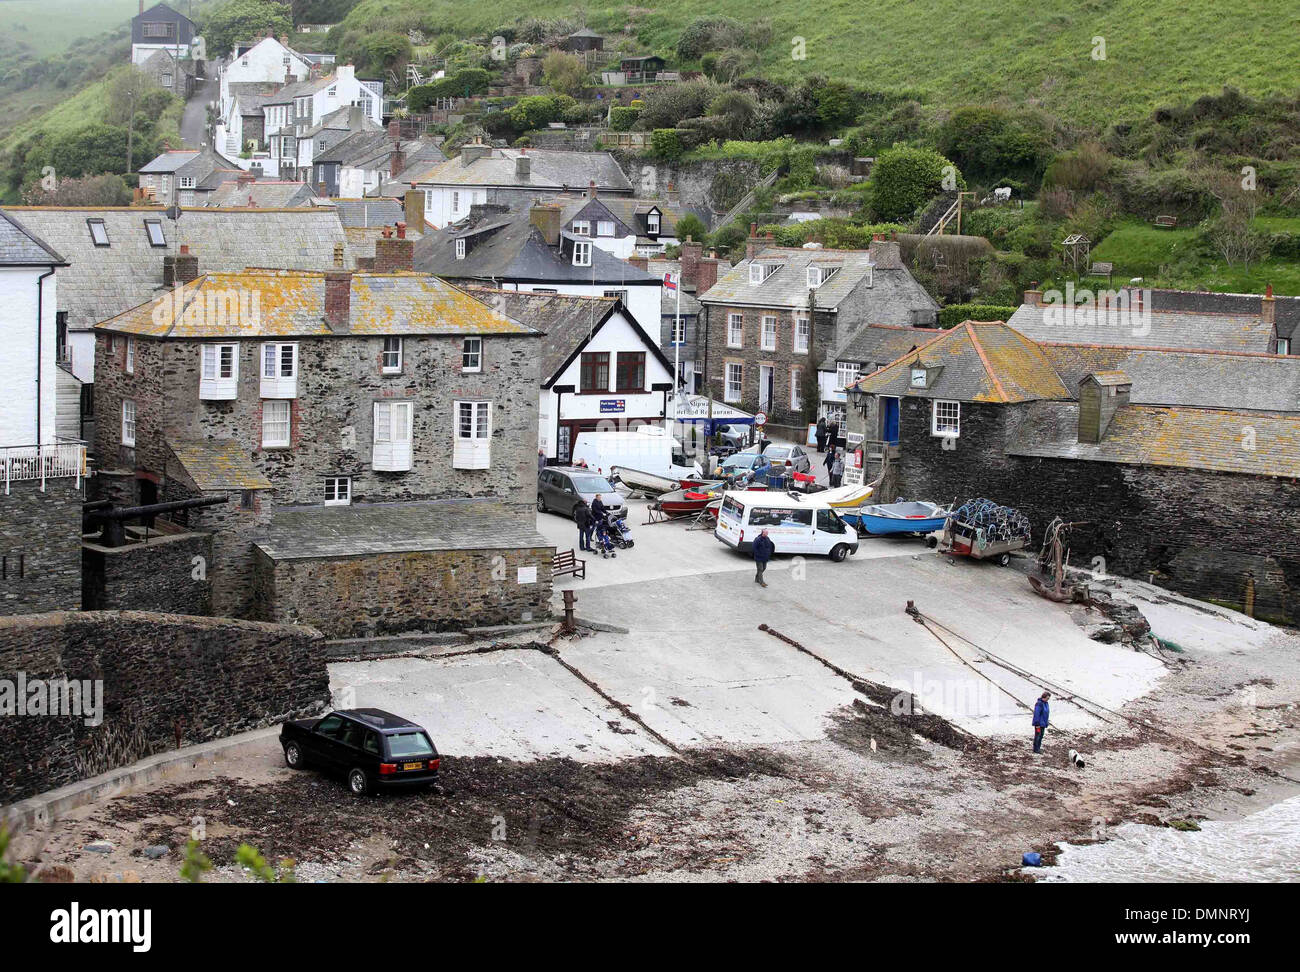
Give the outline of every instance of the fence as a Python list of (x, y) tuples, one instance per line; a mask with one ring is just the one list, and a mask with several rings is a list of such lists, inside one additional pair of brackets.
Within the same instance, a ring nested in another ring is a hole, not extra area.
[(9, 494), (11, 482), (40, 480), (42, 491), (48, 479), (76, 477), (78, 487), (85, 474), (86, 448), (82, 442), (61, 442), (42, 446), (32, 445), (0, 448), (0, 477), (4, 480), (5, 494)]

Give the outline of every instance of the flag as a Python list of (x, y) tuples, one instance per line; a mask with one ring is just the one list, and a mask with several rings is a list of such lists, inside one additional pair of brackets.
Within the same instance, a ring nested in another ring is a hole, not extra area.
[(677, 283), (674, 279), (672, 272), (665, 272), (664, 274), (663, 283), (666, 288), (670, 290), (677, 290)]

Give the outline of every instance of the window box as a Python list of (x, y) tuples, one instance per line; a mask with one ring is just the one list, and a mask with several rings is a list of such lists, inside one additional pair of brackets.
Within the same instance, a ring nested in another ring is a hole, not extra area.
[(482, 371), (482, 361), (483, 355), (482, 338), (476, 337), (464, 338), (462, 350), (462, 372), (475, 373)]
[(409, 471), (412, 463), (412, 430), (413, 406), (411, 402), (375, 402), (374, 407), (374, 424), (372, 458), (372, 469), (379, 471)]
[(292, 399), (297, 397), (297, 379), (298, 345), (291, 343), (268, 343), (262, 345), (262, 365), (260, 387), (260, 397), (267, 399)]
[(262, 401), (262, 448), (287, 448), (291, 446), (292, 406), (290, 401), (281, 399), (270, 399)]
[(490, 468), (491, 402), (457, 401), (455, 405), (455, 437), (453, 451), (453, 467), (459, 469), (485, 469)]
[(932, 408), (932, 435), (947, 438), (957, 438), (960, 434), (960, 402), (954, 401), (934, 400)]
[(203, 344), (201, 348), (201, 361), (200, 400), (233, 400), (237, 398), (238, 388), (238, 344)]

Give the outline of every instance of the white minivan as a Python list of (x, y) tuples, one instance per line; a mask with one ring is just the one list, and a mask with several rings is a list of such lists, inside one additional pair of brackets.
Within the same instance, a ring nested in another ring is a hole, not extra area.
[(714, 537), (743, 553), (751, 553), (753, 540), (766, 528), (777, 554), (825, 555), (838, 562), (858, 550), (858, 533), (846, 524), (830, 506), (816, 503), (816, 494), (802, 496), (785, 493), (749, 490), (724, 493)]
[(637, 431), (605, 431), (583, 432), (578, 435), (571, 454), (570, 465), (583, 465), (605, 476), (610, 476), (620, 467), (674, 480), (701, 476), (700, 464), (688, 461), (679, 442), (661, 429), (647, 428)]

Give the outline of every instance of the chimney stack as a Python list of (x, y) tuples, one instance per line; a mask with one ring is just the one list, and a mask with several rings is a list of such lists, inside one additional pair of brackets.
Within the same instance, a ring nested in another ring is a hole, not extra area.
[(586, 194), (588, 199), (593, 199), (597, 198), (597, 187), (595, 181), (591, 180), (589, 183)]
[(627, 258), (627, 262), (631, 265), (644, 272), (648, 272), (648, 257), (640, 255), (635, 255)]
[(697, 297), (712, 288), (717, 282), (722, 262), (716, 256), (700, 259), (696, 266), (695, 291)]
[(543, 203), (534, 203), (529, 212), (531, 224), (540, 231), (547, 245), (554, 246), (559, 245), (562, 222), (562, 211), (560, 205)]
[(392, 152), (390, 158), (389, 172), (390, 178), (395, 179), (402, 171), (405, 167), (405, 154), (400, 145), (400, 142), (394, 141)]
[(393, 117), (388, 124), (388, 135), (395, 140), (401, 139), (401, 124), (399, 119)]
[(399, 223), (396, 237), (386, 236), (375, 241), (375, 250), (374, 269), (376, 273), (392, 273), (413, 271), (413, 240), (405, 239), (405, 224)]
[(490, 145), (483, 144), (479, 138), (473, 142), (462, 146), (460, 153), (462, 164), (467, 166), (482, 158), (487, 158), (491, 156), (492, 149)]
[(193, 282), (199, 276), (198, 261), (197, 255), (191, 253), (188, 245), (182, 244), (177, 255), (166, 255), (163, 259), (163, 286), (169, 288)]
[(515, 171), (517, 180), (525, 182), (530, 180), (531, 166), (531, 159), (525, 154), (521, 153), (516, 159)]
[(238, 184), (245, 185), (256, 182), (256, 177), (252, 172), (245, 170), (246, 171), (241, 171), (236, 180)]
[(351, 271), (328, 271), (325, 275), (325, 306), (324, 319), (330, 330), (336, 333), (347, 333), (350, 328), (350, 302), (352, 275)]
[(1273, 289), (1270, 283), (1266, 285), (1266, 290), (1265, 294), (1261, 300), (1261, 320), (1265, 323), (1272, 325), (1276, 325), (1276, 300), (1273, 294)]
[(701, 243), (695, 243), (689, 235), (680, 248), (681, 281), (688, 287), (695, 286), (697, 275), (698, 265), (702, 255), (703, 247)]
[(746, 244), (746, 259), (753, 259), (757, 250), (757, 244), (760, 242), (757, 236), (757, 222), (751, 222), (749, 230), (749, 234)]
[(423, 191), (413, 189), (407, 191), (404, 198), (405, 210), (405, 220), (408, 227), (412, 227), (419, 233), (423, 234), (425, 226), (425, 218), (424, 214), (425, 196)]

